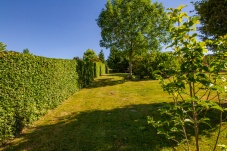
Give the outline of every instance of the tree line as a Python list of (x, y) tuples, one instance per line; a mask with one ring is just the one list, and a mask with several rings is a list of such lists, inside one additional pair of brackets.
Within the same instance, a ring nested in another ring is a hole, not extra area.
[[(171, 41), (170, 37), (171, 33), (170, 29), (174, 26), (173, 22), (168, 18), (168, 13), (162, 4), (157, 2), (153, 3), (149, 0), (108, 0), (98, 17), (97, 22), (98, 25), (101, 29), (101, 34), (102, 38), (100, 41), (100, 47), (110, 48), (110, 54), (107, 60), (108, 66), (115, 72), (129, 72), (130, 78), (132, 78), (133, 73), (137, 74), (144, 70), (137, 68), (142, 67), (139, 61), (145, 62), (147, 56), (151, 56), (160, 55), (160, 50), (163, 45), (168, 45)], [(199, 36), (203, 42), (208, 39), (215, 39), (226, 34), (227, 32), (227, 23), (226, 18), (227, 2), (224, 0), (214, 1), (216, 0), (202, 0), (200, 1), (193, 2), (195, 9), (196, 15), (199, 16), (200, 25), (197, 29), (201, 32)], [(213, 45), (207, 45), (211, 51), (215, 52), (217, 46)], [(146, 69), (152, 66), (152, 68), (157, 68), (155, 64), (153, 66), (151, 60), (149, 65)], [(164, 55), (170, 55), (172, 54), (166, 53)], [(146, 66), (144, 63), (143, 67)]]

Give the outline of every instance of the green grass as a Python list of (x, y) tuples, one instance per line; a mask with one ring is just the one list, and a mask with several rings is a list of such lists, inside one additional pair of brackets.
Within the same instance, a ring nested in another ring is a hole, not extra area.
[[(96, 79), (90, 86), (76, 93), (55, 109), (51, 111), (31, 126), (23, 130), (22, 134), (13, 140), (7, 145), (0, 149), (1, 150), (43, 150), (48, 151), (55, 150), (82, 151), (161, 151), (159, 150), (170, 151), (174, 145), (173, 143), (167, 140), (162, 136), (156, 134), (156, 130), (150, 125), (147, 124), (147, 116), (152, 116), (158, 119), (162, 118), (157, 111), (163, 104), (165, 102), (171, 103), (172, 101), (168, 94), (162, 91), (161, 87), (158, 82), (154, 80), (140, 81), (128, 81), (124, 79), (125, 74), (109, 74)], [(204, 128), (201, 139), (201, 150), (211, 150), (211, 147), (215, 139), (216, 129), (208, 130)], [(220, 142), (227, 144), (226, 137), (227, 136), (221, 135)], [(177, 150), (183, 150), (180, 145)], [(222, 134), (227, 133), (226, 129)], [(190, 143), (193, 145), (193, 141)]]

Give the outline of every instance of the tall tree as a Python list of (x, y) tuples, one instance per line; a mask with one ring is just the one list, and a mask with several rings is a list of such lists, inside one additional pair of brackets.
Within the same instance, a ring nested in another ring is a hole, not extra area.
[(194, 4), (196, 12), (200, 17), (200, 22), (202, 26), (198, 28), (202, 34), (202, 38), (205, 40), (206, 39), (215, 39), (220, 36), (227, 34), (227, 13), (226, 15), (227, 9), (227, 1), (225, 0), (201, 0), (194, 3)]
[(126, 54), (129, 59), (129, 67), (130, 77), (132, 77), (132, 66), (133, 60), (136, 55), (141, 54), (150, 50), (156, 49), (160, 46), (160, 42), (162, 42), (165, 40), (166, 30), (168, 23), (168, 19), (165, 12), (164, 13), (164, 8), (161, 4), (157, 3), (153, 3), (149, 0), (108, 0), (105, 6), (105, 9), (102, 10), (97, 20), (97, 24), (101, 29), (101, 33), (102, 39), (100, 42), (100, 46), (108, 48), (115, 46), (118, 50), (122, 51)]
[(98, 55), (100, 61), (105, 62), (105, 57), (103, 51), (104, 50), (101, 50)]

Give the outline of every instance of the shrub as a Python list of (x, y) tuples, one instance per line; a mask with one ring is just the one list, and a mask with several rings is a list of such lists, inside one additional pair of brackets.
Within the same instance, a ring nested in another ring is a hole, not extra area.
[(143, 79), (146, 77), (150, 78), (151, 79), (155, 79), (154, 71), (158, 71), (161, 76), (165, 78), (169, 76), (169, 72), (176, 69), (178, 67), (177, 60), (176, 60), (171, 52), (163, 52), (165, 53), (159, 52), (151, 52), (153, 53), (148, 53), (147, 55), (136, 59), (134, 69), (134, 73), (139, 79)]

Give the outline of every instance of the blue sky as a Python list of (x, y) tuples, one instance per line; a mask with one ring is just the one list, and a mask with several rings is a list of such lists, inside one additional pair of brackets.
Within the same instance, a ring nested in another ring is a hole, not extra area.
[[(97, 25), (96, 20), (102, 8), (104, 8), (107, 0), (1, 0), (0, 5), (0, 17), (1, 21), (0, 26), (0, 41), (7, 45), (7, 50), (11, 50), (21, 52), (27, 47), (33, 55), (43, 56), (53, 58), (58, 58), (71, 59), (77, 56), (82, 57), (84, 52), (89, 48), (95, 50), (97, 54), (98, 54), (102, 48), (107, 59), (110, 51), (99, 46), (99, 41), (101, 38), (100, 34), (101, 30)], [(183, 11), (193, 10), (193, 7), (190, 3), (191, 0), (155, 0), (159, 2), (162, 2), (165, 8), (172, 7), (176, 7), (182, 4), (186, 4), (190, 5)]]

